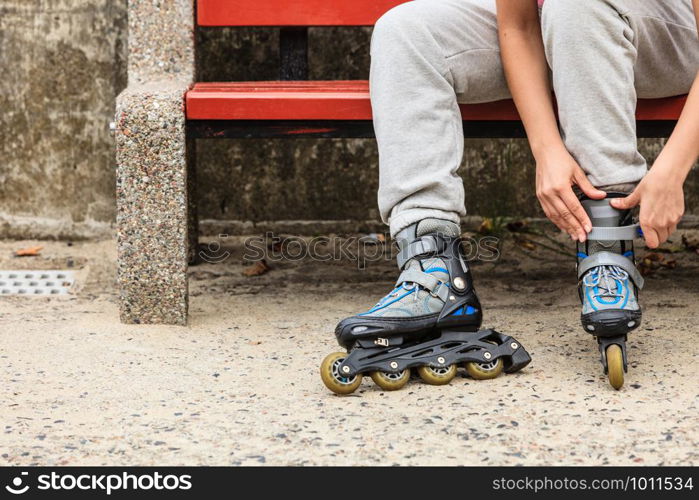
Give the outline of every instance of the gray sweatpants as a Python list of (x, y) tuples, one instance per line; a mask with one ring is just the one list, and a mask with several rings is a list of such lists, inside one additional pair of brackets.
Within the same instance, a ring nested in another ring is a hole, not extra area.
[[(380, 160), (379, 210), (384, 221), (390, 224), (391, 235), (410, 224), (431, 216), (457, 222), (465, 213), (463, 183), (457, 172), (463, 156), (464, 141), (458, 103), (477, 103), (510, 98), (500, 59), (494, 0), (417, 0), (400, 5), (387, 13), (377, 22), (372, 39), (371, 96)], [(543, 38), (557, 100), (562, 133), (567, 148), (597, 187), (640, 181), (648, 167), (638, 151), (634, 115), (637, 97), (664, 97), (687, 93), (699, 69), (699, 42), (691, 0), (546, 0), (541, 13)]]

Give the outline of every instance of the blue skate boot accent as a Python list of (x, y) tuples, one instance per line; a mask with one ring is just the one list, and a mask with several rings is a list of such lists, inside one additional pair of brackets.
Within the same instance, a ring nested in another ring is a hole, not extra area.
[[(598, 339), (601, 355), (601, 361), (606, 372), (610, 374), (610, 382), (618, 389), (623, 383), (623, 374), (627, 369), (626, 346), (627, 333), (639, 327), (641, 323), (642, 312), (638, 302), (638, 294), (643, 285), (644, 280), (635, 265), (633, 241), (639, 234), (639, 225), (634, 223), (630, 210), (617, 210), (608, 203), (610, 198), (624, 196), (624, 194), (610, 193), (606, 199), (594, 200), (583, 198), (581, 202), (591, 220), (593, 227), (586, 242), (577, 244), (577, 258), (578, 290), (582, 305), (581, 320), (584, 329)], [(617, 368), (617, 360), (614, 360), (614, 374), (610, 372), (608, 350), (611, 345), (617, 345), (619, 350), (613, 349), (615, 354), (621, 351), (621, 366)], [(620, 368), (624, 369), (621, 374), (617, 373)]]
[(453, 327), (475, 331), (480, 327), (482, 319), (481, 307), (474, 289), (470, 271), (463, 254), (458, 225), (448, 221), (436, 219), (426, 219), (399, 232), (396, 237), (399, 249), (397, 260), (401, 273), (393, 289), (369, 310), (341, 321), (335, 330), (339, 343), (349, 350), (357, 340), (370, 338), (372, 342), (379, 337), (390, 345), (405, 340), (391, 337), (422, 334), (436, 328)]

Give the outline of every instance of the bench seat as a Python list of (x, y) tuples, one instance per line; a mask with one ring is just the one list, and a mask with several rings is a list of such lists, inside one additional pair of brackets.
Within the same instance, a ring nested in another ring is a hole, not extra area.
[(228, 27), (242, 26), (371, 26), (388, 10), (407, 0), (243, 0), (198, 0), (198, 26), (224, 26)]
[[(372, 120), (368, 81), (271, 81), (262, 82), (196, 83), (186, 96), (186, 112), (188, 120)], [(638, 121), (677, 121), (687, 97), (680, 96), (660, 99), (639, 99), (637, 114)], [(519, 116), (511, 99), (492, 103), (460, 105), (463, 119), (467, 121), (519, 121)]]

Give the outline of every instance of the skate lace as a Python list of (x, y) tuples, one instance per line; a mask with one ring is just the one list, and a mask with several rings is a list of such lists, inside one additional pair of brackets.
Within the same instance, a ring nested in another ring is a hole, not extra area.
[[(412, 302), (418, 302), (424, 299), (426, 293), (435, 296), (433, 292), (414, 282), (406, 281), (397, 286), (381, 299), (370, 311), (383, 307), (403, 295), (412, 294)], [(433, 259), (429, 261), (423, 261), (424, 272), (428, 273), (441, 270), (445, 266), (437, 261)], [(439, 280), (440, 286), (445, 286), (449, 287), (449, 281)], [(411, 300), (406, 297), (399, 300), (403, 301)], [(416, 293), (411, 293), (413, 291)]]
[[(412, 282), (405, 282), (407, 283), (403, 283), (400, 289), (407, 291), (413, 290), (417, 286), (419, 291), (423, 288), (422, 287), (418, 287), (418, 285)], [(418, 301), (419, 299), (419, 295), (418, 293), (414, 293), (413, 295), (412, 293), (412, 300), (414, 301)], [(391, 297), (395, 297), (397, 296), (399, 292), (395, 291), (389, 295), (393, 296)]]
[[(429, 291), (420, 286), (413, 282), (405, 282), (381, 299), (377, 305), (378, 307), (384, 303), (389, 299), (398, 297), (402, 292), (407, 291), (409, 292), (417, 287), (417, 291), (423, 291), (429, 294)], [(412, 300), (416, 302), (420, 300), (424, 295), (421, 296), (419, 293), (413, 293), (412, 296)]]
[[(406, 282), (397, 287), (390, 292), (378, 301), (372, 309), (372, 310), (383, 306), (388, 301), (397, 297), (402, 293), (406, 291), (410, 291), (417, 286), (415, 283), (408, 283)], [(413, 294), (413, 300), (418, 300), (417, 293)]]
[(584, 286), (595, 288), (598, 292), (593, 295), (596, 299), (601, 297), (610, 298), (622, 297), (624, 293), (617, 293), (618, 288), (623, 290), (623, 284), (628, 280), (629, 276), (628, 272), (617, 266), (598, 266), (584, 276), (583, 280)]

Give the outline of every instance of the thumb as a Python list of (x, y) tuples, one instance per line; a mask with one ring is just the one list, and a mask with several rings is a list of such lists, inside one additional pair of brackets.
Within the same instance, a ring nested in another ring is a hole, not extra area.
[(603, 191), (596, 188), (591, 184), (586, 175), (582, 170), (583, 169), (578, 169), (574, 177), (574, 180), (578, 186), (583, 192), (587, 196), (592, 199), (602, 199), (606, 197), (606, 192)]
[(638, 205), (640, 201), (640, 194), (639, 190), (636, 190), (626, 197), (622, 198), (614, 198), (610, 200), (610, 204), (615, 208), (620, 209), (629, 209)]

